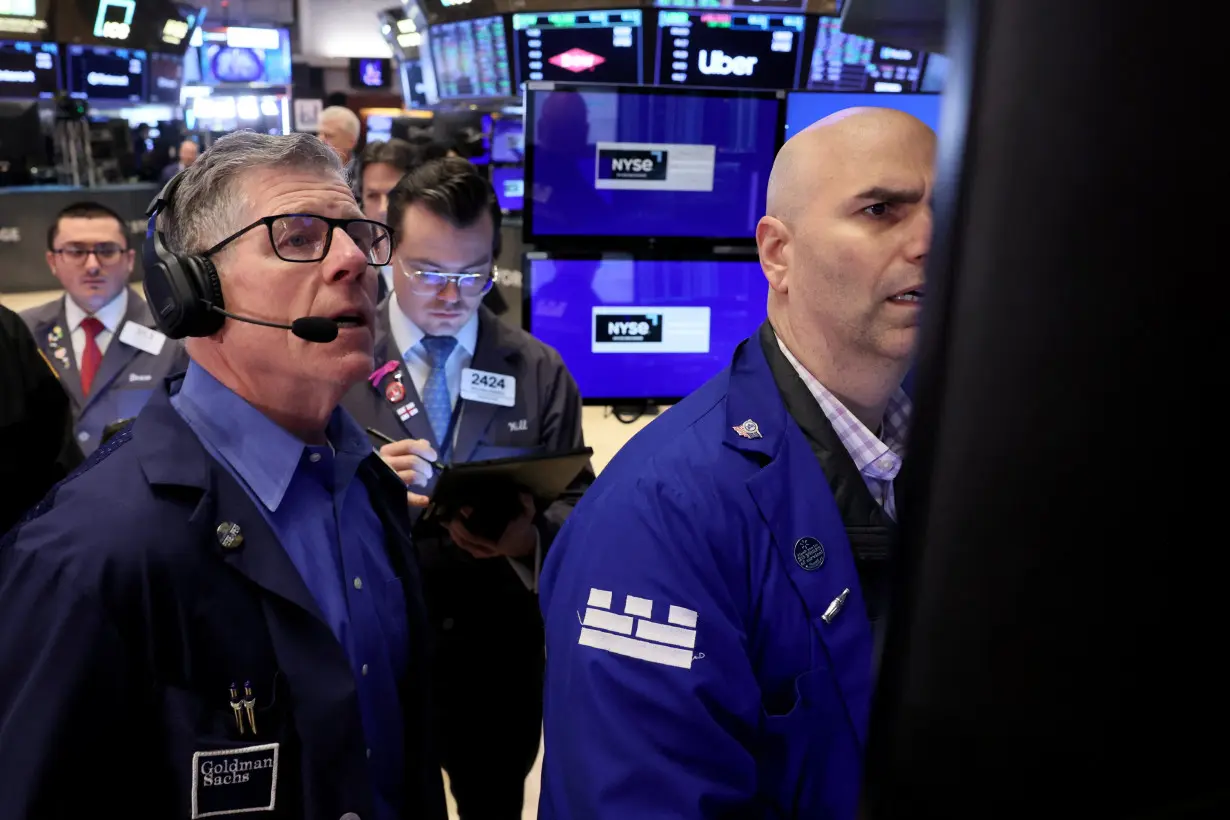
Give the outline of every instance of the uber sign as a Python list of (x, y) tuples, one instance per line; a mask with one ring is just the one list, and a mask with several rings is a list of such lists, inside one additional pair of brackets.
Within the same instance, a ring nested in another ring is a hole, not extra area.
[(644, 180), (665, 180), (667, 176), (668, 151), (657, 150), (600, 149), (598, 167), (599, 179)]
[(701, 48), (699, 55), (698, 69), (702, 74), (724, 76), (733, 75), (743, 77), (751, 77), (758, 61), (758, 57), (736, 56), (728, 56), (720, 49), (715, 49), (710, 52)]
[(599, 343), (613, 342), (630, 343), (659, 343), (663, 341), (662, 321), (659, 314), (643, 313), (645, 314), (594, 314), (594, 342)]

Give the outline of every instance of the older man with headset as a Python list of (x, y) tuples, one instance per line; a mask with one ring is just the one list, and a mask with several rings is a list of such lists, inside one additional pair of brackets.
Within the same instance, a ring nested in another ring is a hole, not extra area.
[(443, 791), (428, 728), (425, 622), (403, 485), (374, 453), (362, 428), (338, 405), (342, 395), (371, 371), (377, 266), (388, 263), (391, 251), (387, 226), (362, 218), (336, 155), (313, 136), (237, 133), (222, 138), (154, 201), (146, 250), (146, 291), (161, 331), (186, 343), (192, 362), (186, 375), (169, 380), (137, 417), (43, 502), (0, 548), (0, 621), (21, 626), (0, 633), (0, 770), (6, 771), (0, 818), (62, 818), (114, 812), (143, 817), (201, 816), (262, 812), (262, 816), (338, 820), (443, 817)]

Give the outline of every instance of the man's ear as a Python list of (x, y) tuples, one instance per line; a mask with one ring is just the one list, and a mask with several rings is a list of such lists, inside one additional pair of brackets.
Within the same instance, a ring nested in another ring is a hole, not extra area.
[(783, 294), (788, 292), (788, 276), (791, 234), (785, 224), (775, 217), (765, 216), (759, 222), (756, 229), (756, 239), (762, 268), (771, 288), (775, 291)]

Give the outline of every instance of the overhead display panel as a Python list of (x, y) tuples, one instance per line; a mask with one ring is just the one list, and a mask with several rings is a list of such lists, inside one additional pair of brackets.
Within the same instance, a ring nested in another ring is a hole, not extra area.
[(658, 11), (658, 44), (655, 68), (656, 83), (660, 85), (761, 89), (791, 89), (796, 88), (802, 65), (803, 38), (807, 18), (802, 15), (729, 11), (664, 11)]
[(637, 85), (643, 83), (642, 13), (639, 9), (574, 12), (517, 13), (512, 16), (515, 41), (517, 82), (540, 81), (571, 81)]
[(51, 0), (0, 0), (0, 40), (55, 40), (49, 23)]
[(59, 88), (59, 61), (58, 46), (53, 43), (0, 41), (0, 100), (18, 100), (23, 101), (54, 98)]
[(441, 99), (507, 97), (512, 95), (512, 82), (504, 19), (497, 16), (485, 18), (433, 25), (429, 32), (429, 47), (432, 57), (438, 94)]
[(820, 17), (806, 88), (819, 91), (905, 93), (921, 91), (927, 53), (915, 48), (906, 48), (843, 32), (840, 19), (833, 17)]

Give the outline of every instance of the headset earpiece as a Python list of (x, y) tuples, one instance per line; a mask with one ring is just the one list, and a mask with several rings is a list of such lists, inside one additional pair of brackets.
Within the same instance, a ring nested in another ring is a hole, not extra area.
[(165, 213), (169, 216), (174, 213), (174, 194), (185, 172), (181, 172), (172, 178), (147, 209), (148, 223), (142, 256), (144, 271), (143, 289), (158, 329), (173, 339), (210, 336), (219, 331), (226, 318), (212, 310), (211, 306), (221, 309), (224, 305), (220, 281), (214, 263), (205, 257), (173, 253), (168, 247), (165, 236), (157, 227), (158, 215)]

